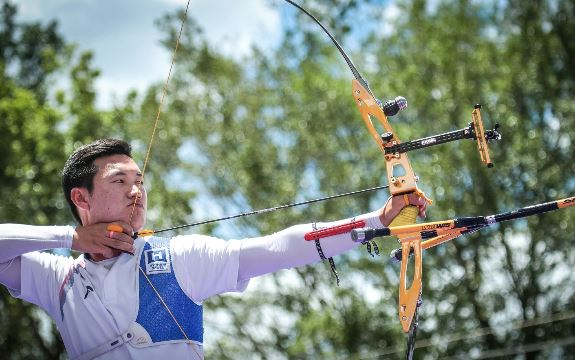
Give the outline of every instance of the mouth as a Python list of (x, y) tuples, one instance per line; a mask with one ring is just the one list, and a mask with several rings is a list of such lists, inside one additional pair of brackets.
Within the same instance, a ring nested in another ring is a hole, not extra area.
[(126, 207), (132, 208), (136, 207), (134, 208), (144, 209), (144, 207), (142, 203), (137, 202), (134, 204), (135, 203), (131, 203)]

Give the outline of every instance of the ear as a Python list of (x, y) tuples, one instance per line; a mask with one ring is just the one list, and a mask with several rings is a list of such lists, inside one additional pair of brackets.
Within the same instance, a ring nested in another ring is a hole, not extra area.
[(71, 199), (74, 204), (80, 209), (89, 210), (90, 206), (89, 202), (88, 201), (89, 197), (89, 193), (87, 189), (85, 188), (76, 187), (71, 189)]

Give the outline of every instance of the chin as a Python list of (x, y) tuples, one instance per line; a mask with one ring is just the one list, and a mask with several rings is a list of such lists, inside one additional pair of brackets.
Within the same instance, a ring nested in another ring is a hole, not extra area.
[(136, 232), (141, 230), (144, 228), (145, 222), (143, 219), (136, 219), (135, 221), (134, 219), (132, 226), (134, 231)]

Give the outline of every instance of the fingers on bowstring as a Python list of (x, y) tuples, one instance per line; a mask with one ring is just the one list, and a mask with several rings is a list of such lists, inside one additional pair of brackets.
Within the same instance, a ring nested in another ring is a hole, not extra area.
[(127, 223), (120, 221), (116, 221), (107, 225), (107, 230), (109, 231), (113, 231), (119, 233), (123, 233), (128, 235), (131, 236), (133, 235), (133, 229), (131, 225)]
[(106, 238), (105, 245), (110, 248), (115, 249), (133, 254), (135, 250), (133, 245), (135, 240), (132, 237), (133, 231), (132, 227), (128, 224), (123, 222), (115, 222), (107, 226), (108, 232)]

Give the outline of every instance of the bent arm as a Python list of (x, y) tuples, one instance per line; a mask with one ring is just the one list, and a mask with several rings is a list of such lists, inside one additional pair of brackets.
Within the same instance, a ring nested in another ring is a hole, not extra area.
[(74, 228), (70, 226), (37, 226), (14, 224), (0, 224), (0, 283), (5, 285), (9, 288), (15, 290), (19, 290), (21, 277), (20, 268), (20, 256), (29, 252), (60, 248), (70, 248), (72, 243)]
[[(239, 281), (244, 281), (257, 276), (285, 269), (307, 265), (321, 260), (314, 241), (306, 241), (303, 236), (314, 229), (311, 224), (293, 226), (284, 230), (268, 236), (247, 240), (242, 242), (239, 260)], [(349, 233), (337, 235), (320, 239), (321, 247), (326, 258), (334, 256), (355, 248), (358, 244), (352, 241)], [(355, 220), (365, 220), (369, 227), (378, 228), (382, 227), (380, 216), (380, 210), (357, 217)], [(351, 219), (328, 223), (316, 223), (318, 229), (349, 223)]]
[(38, 226), (15, 224), (0, 224), (0, 263), (5, 263), (23, 254), (35, 251), (60, 248), (71, 248), (73, 238), (74, 228), (70, 226)]

